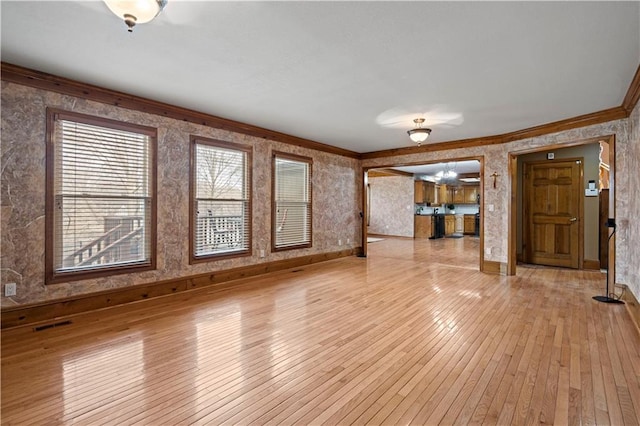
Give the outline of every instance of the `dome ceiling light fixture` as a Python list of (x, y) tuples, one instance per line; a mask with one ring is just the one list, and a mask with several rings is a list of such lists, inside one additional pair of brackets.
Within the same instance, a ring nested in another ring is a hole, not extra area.
[(407, 131), (411, 140), (417, 143), (418, 146), (427, 139), (431, 132), (431, 129), (427, 128), (423, 128), (422, 125), (426, 119), (422, 118), (417, 118), (413, 120), (416, 126), (415, 128)]
[(124, 20), (124, 21), (128, 27), (128, 32), (133, 32), (133, 27), (137, 24), (147, 23), (154, 19), (164, 8), (167, 4), (167, 0), (104, 0), (104, 1), (108, 7), (115, 15)]

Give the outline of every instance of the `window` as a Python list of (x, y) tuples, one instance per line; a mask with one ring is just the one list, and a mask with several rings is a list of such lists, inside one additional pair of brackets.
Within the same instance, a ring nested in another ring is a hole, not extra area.
[(311, 176), (312, 159), (281, 153), (274, 153), (273, 162), (273, 188), (272, 243), (274, 251), (289, 249), (311, 247), (312, 241)]
[(251, 193), (250, 189), (251, 175), (251, 148), (236, 144), (191, 136), (192, 169), (191, 174), (191, 237), (190, 241), (191, 251), (191, 263), (216, 258), (251, 254)]
[(155, 189), (155, 163), (156, 129), (63, 111), (48, 110), (47, 132), (46, 239), (46, 254), (45, 259), (48, 283), (91, 278), (97, 276), (151, 269), (155, 269), (155, 216), (156, 212)]

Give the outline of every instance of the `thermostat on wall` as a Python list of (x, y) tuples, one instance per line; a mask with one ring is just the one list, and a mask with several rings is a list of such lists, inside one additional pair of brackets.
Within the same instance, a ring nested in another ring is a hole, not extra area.
[(585, 196), (589, 197), (593, 197), (598, 195), (598, 191), (596, 188), (595, 181), (593, 180), (589, 180), (588, 184), (588, 188), (585, 189)]

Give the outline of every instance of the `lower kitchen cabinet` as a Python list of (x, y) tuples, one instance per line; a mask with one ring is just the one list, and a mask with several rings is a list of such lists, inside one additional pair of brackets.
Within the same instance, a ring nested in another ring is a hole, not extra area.
[(430, 238), (432, 235), (432, 216), (422, 215), (414, 215), (414, 238)]
[(450, 235), (454, 233), (455, 231), (456, 223), (455, 216), (453, 215), (446, 215), (445, 218), (445, 235)]
[(460, 214), (456, 214), (458, 215), (455, 215), (455, 233), (459, 233), (462, 234), (464, 230), (464, 215)]
[(475, 215), (469, 214), (465, 214), (464, 217), (464, 234), (471, 234), (471, 235), (475, 234)]

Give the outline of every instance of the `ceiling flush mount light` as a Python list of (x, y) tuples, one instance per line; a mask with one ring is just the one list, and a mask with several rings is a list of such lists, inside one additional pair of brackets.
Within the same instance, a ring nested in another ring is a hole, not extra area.
[(167, 0), (104, 0), (106, 4), (113, 13), (124, 20), (124, 21), (128, 27), (128, 31), (132, 32), (135, 25), (149, 22), (155, 18), (163, 9), (167, 5)]
[(426, 140), (431, 132), (431, 129), (422, 127), (422, 123), (426, 120), (423, 118), (417, 118), (413, 120), (416, 125), (415, 128), (408, 131), (409, 136), (412, 141), (417, 143), (419, 147), (422, 142)]

